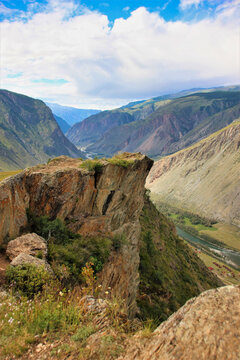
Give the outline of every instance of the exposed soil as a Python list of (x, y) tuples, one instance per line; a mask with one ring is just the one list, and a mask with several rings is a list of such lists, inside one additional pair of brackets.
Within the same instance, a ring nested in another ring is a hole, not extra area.
[(5, 254), (1, 254), (0, 252), (0, 286), (4, 284), (5, 282), (5, 271), (7, 267), (10, 263), (10, 262), (7, 258)]

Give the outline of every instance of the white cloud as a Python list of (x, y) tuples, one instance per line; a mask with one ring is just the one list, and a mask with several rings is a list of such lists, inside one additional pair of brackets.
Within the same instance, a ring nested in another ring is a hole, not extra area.
[(180, 6), (183, 10), (184, 9), (186, 8), (195, 5), (193, 6), (197, 6), (202, 2), (204, 1), (202, 0), (181, 0), (180, 2)]
[[(105, 15), (82, 8), (76, 8), (75, 3), (52, 0), (46, 11), (33, 15), (25, 22), (19, 19), (15, 21), (4, 21), (1, 25), (1, 87), (22, 93), (60, 103), (78, 106), (107, 108), (123, 104), (129, 100), (156, 96), (164, 92), (199, 86), (209, 86), (240, 82), (239, 73), (238, 21), (239, 9), (226, 7), (219, 9), (215, 18), (209, 18), (193, 23), (177, 22), (166, 22), (156, 13), (150, 13), (143, 7), (136, 9), (128, 19), (117, 19), (111, 28), (108, 19)], [(31, 82), (40, 79), (66, 79), (67, 83), (59, 85)], [(11, 78), (6, 75), (22, 73), (21, 77)], [(71, 17), (72, 13), (77, 11), (78, 15)]]

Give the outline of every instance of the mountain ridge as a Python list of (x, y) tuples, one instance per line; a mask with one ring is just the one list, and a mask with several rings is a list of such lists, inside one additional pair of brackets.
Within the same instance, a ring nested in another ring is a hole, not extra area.
[(178, 206), (185, 209), (216, 220), (240, 226), (239, 198), (240, 160), (239, 156), (240, 138), (240, 122), (238, 119), (226, 127), (212, 134), (208, 137), (193, 145), (161, 159), (155, 163), (153, 168), (147, 180), (146, 186), (150, 189), (152, 193), (157, 194), (158, 200), (167, 203)]
[(5, 90), (0, 90), (0, 170), (12, 170), (19, 169), (34, 165), (38, 163), (45, 162), (50, 158), (60, 155), (67, 155), (75, 157), (84, 156), (63, 134), (58, 125), (53, 115), (51, 110), (47, 107), (43, 101)]
[[(145, 153), (149, 156), (155, 157), (161, 155), (166, 155), (195, 142), (199, 140), (199, 136), (204, 137), (224, 126), (225, 126), (240, 116), (240, 92), (222, 92), (198, 93), (171, 100), (167, 100), (162, 102), (150, 114), (142, 119), (134, 120), (132, 117), (128, 123), (118, 125), (109, 129), (94, 143), (86, 147), (88, 151), (106, 156), (110, 156), (119, 151), (139, 151)], [(199, 132), (197, 127), (202, 127), (201, 132)], [(87, 118), (84, 123), (87, 127)], [(93, 116), (90, 120), (94, 121)]]

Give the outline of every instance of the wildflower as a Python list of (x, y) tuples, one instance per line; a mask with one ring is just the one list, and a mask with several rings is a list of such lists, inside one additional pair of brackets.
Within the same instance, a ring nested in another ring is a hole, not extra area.
[(60, 291), (59, 294), (61, 296), (63, 296), (64, 295), (62, 291)]
[(14, 320), (11, 316), (8, 321), (8, 323), (10, 323), (11, 324)]
[(105, 291), (106, 296), (108, 294), (110, 293), (107, 291)]

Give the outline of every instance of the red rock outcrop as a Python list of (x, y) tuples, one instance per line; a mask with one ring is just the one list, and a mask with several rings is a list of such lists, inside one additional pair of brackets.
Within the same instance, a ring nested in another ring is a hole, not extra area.
[(138, 285), (138, 276), (139, 254), (138, 249), (140, 230), (139, 218), (144, 202), (144, 186), (146, 177), (153, 163), (149, 158), (139, 154), (125, 154), (125, 159), (129, 162), (129, 166), (125, 167), (113, 164), (105, 160), (101, 160), (101, 172), (89, 171), (82, 168), (82, 160), (60, 157), (53, 160), (47, 165), (41, 165), (26, 170), (17, 176), (7, 179), (0, 184), (0, 242), (8, 238), (14, 238), (20, 235), (27, 224), (27, 209), (38, 216), (47, 215), (53, 219), (57, 217), (69, 224), (70, 229), (82, 235), (105, 234), (113, 235), (118, 234), (124, 234), (126, 238), (126, 244), (117, 259), (111, 258), (105, 266), (102, 277), (103, 287), (111, 287), (114, 294), (124, 298), (130, 311), (134, 313), (136, 309), (135, 302)]

